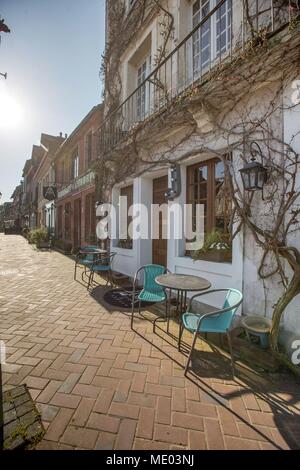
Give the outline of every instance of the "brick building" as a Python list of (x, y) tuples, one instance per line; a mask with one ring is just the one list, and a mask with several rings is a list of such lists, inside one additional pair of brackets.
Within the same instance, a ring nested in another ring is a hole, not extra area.
[(44, 195), (46, 188), (51, 188), (55, 181), (55, 175), (54, 160), (55, 154), (58, 149), (63, 143), (68, 136), (63, 137), (61, 132), (59, 136), (54, 136), (43, 133), (41, 135), (40, 145), (43, 150), (43, 155), (37, 167), (33, 178), (36, 189), (37, 200), (36, 201), (37, 223), (37, 228), (46, 227), (50, 233), (54, 233), (55, 229), (55, 194), (49, 197), (45, 198)]
[(97, 144), (96, 133), (100, 125), (102, 118), (102, 105), (97, 105), (90, 111), (66, 140), (57, 151), (55, 158), (56, 181), (58, 186), (58, 193), (56, 203), (56, 236), (58, 240), (58, 244), (66, 251), (77, 248), (80, 246), (95, 243), (96, 239), (95, 229), (96, 227), (94, 174), (91, 169), (92, 162), (97, 158)]
[(42, 132), (40, 141), (40, 145), (33, 145), (31, 158), (27, 160), (23, 169), (23, 178), (22, 215), (22, 226), (26, 226), (32, 229), (46, 225), (44, 222), (45, 215), (43, 214), (45, 203), (46, 202), (43, 197), (43, 186), (47, 184), (55, 176), (54, 169), (52, 171), (52, 165), (55, 153), (59, 146), (63, 143), (65, 139), (62, 135), (62, 133), (58, 136), (53, 136)]
[(17, 186), (16, 187), (11, 197), (12, 201), (11, 212), (11, 217), (14, 221), (14, 227), (16, 232), (18, 233), (21, 231), (22, 225), (22, 206), (23, 186), (23, 182), (21, 182), (21, 184)]
[(23, 216), (22, 225), (32, 229), (36, 228), (37, 224), (37, 191), (34, 176), (43, 156), (44, 151), (43, 151), (42, 147), (33, 144), (31, 158), (26, 161), (23, 170), (24, 190), (22, 199), (23, 211)]

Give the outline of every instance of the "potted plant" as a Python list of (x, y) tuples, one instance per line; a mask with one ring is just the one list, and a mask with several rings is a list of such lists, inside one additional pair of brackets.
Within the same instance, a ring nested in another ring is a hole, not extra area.
[(49, 248), (49, 234), (47, 229), (45, 228), (41, 228), (33, 230), (30, 233), (30, 242), (36, 244), (36, 247), (40, 249), (43, 248)]
[(28, 239), (28, 238), (30, 231), (28, 227), (24, 227), (22, 230), (22, 234), (24, 237), (24, 238)]
[(118, 248), (128, 249), (132, 249), (133, 245), (132, 243), (132, 239), (128, 238), (129, 239), (122, 239), (118, 240), (118, 245), (117, 243)]
[(195, 260), (202, 260), (220, 262), (230, 262), (232, 258), (232, 250), (231, 245), (229, 241), (229, 236), (222, 234), (219, 230), (215, 229), (209, 233), (205, 235), (204, 244), (199, 250), (195, 250), (192, 254), (192, 258)]

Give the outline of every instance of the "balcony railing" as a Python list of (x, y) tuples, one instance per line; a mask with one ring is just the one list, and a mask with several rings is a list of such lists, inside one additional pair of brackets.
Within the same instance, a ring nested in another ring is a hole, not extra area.
[(120, 106), (106, 118), (99, 130), (100, 152), (105, 153), (110, 150), (123, 140), (138, 126), (147, 119), (158, 113), (189, 88), (206, 80), (213, 69), (226, 61), (230, 62), (233, 56), (244, 47), (254, 34), (260, 31), (270, 35), (288, 23), (293, 10), (292, 1), (284, 0), (249, 0), (245, 2), (241, 0), (221, 0), (203, 19), (199, 21), (204, 11), (199, 11), (198, 17), (194, 15), (195, 27), (173, 51), (161, 62)]
[(68, 185), (63, 188), (59, 191), (58, 192), (58, 199), (65, 197), (70, 194), (86, 187), (94, 183), (95, 176), (94, 172), (90, 171), (84, 175), (75, 179), (75, 180)]

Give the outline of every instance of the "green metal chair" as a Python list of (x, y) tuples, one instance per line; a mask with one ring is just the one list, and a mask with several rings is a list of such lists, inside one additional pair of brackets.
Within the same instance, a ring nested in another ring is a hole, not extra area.
[[(168, 269), (160, 265), (151, 264), (140, 267), (136, 272), (133, 280), (132, 302), (131, 329), (133, 329), (134, 311), (136, 303), (138, 303), (138, 314), (141, 315), (141, 306), (142, 302), (149, 302), (154, 303), (166, 301), (166, 318), (169, 319), (168, 310), (168, 298), (164, 288), (156, 283), (155, 278), (168, 272)], [(143, 270), (144, 276), (142, 290), (137, 291), (137, 285), (138, 276)], [(155, 331), (155, 324), (159, 317), (153, 322), (153, 331)]]
[(88, 291), (92, 283), (94, 283), (94, 274), (97, 273), (97, 274), (106, 273), (107, 275), (107, 279), (106, 286), (107, 286), (109, 282), (113, 287), (112, 274), (112, 263), (116, 253), (110, 253), (106, 255), (100, 255), (96, 260), (95, 258), (90, 267), (90, 274), (87, 289)]
[[(243, 296), (241, 292), (235, 289), (217, 289), (197, 294), (190, 299), (187, 312), (182, 315), (182, 321), (180, 327), (178, 349), (180, 350), (183, 331), (186, 329), (194, 334), (192, 345), (188, 357), (185, 369), (185, 375), (187, 374), (189, 365), (195, 345), (198, 334), (203, 333), (205, 334), (212, 333), (226, 334), (230, 350), (232, 371), (234, 376), (234, 360), (231, 337), (230, 334), (230, 328), (234, 317), (243, 300)], [(201, 314), (192, 312), (192, 304), (195, 299), (203, 295), (208, 295), (218, 292), (226, 292), (226, 297), (222, 309), (216, 310), (209, 313)]]
[[(81, 247), (76, 255), (75, 262), (74, 276), (74, 280), (76, 280), (76, 275), (78, 266), (84, 268), (81, 275), (83, 283), (84, 281), (84, 275), (87, 275), (87, 269), (91, 269), (90, 268), (93, 263), (98, 247), (94, 245), (89, 246)], [(84, 253), (87, 252), (92, 252), (90, 251), (95, 251), (95, 255), (88, 253)]]

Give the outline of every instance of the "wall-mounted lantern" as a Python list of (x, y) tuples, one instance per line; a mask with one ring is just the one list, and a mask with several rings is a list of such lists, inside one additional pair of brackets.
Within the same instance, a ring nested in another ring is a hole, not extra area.
[(165, 194), (166, 199), (172, 201), (181, 194), (181, 172), (180, 165), (176, 163), (177, 164), (172, 164), (171, 169), (171, 186)]
[[(250, 147), (251, 159), (240, 171), (243, 183), (245, 190), (250, 191), (263, 190), (264, 185), (266, 182), (268, 177), (268, 173), (267, 169), (263, 164), (263, 155), (260, 147), (258, 143), (252, 142)], [(260, 155), (261, 163), (257, 160), (257, 155)]]

